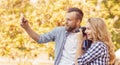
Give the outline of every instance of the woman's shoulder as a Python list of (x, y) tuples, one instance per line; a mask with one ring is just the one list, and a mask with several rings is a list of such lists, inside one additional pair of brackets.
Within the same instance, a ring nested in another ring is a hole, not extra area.
[(103, 48), (104, 50), (107, 49), (107, 45), (103, 42), (101, 41), (97, 41), (92, 44), (93, 47), (96, 46), (99, 48)]

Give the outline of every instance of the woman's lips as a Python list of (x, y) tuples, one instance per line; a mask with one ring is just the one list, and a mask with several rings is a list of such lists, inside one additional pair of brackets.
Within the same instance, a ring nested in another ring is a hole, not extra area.
[(87, 37), (91, 36), (89, 35), (91, 34), (87, 34)]

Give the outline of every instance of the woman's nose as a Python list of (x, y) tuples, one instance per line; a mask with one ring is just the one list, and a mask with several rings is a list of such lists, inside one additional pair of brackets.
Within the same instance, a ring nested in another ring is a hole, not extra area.
[(87, 30), (85, 30), (86, 35), (87, 34)]

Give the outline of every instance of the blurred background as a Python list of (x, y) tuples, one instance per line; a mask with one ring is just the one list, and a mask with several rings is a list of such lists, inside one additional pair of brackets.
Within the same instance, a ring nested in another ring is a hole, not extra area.
[(115, 47), (115, 51), (119, 49), (120, 47), (120, 0), (0, 0), (0, 65), (53, 65), (54, 59), (54, 42), (52, 42), (45, 44), (39, 44), (30, 38), (27, 34), (20, 26), (20, 14), (23, 13), (28, 20), (33, 30), (40, 34), (42, 34), (48, 32), (54, 28), (58, 26), (62, 26), (64, 25), (65, 17), (66, 12), (68, 8), (73, 7), (77, 7), (81, 9), (84, 13), (84, 16), (82, 22), (82, 26), (84, 26), (88, 18), (93, 17), (99, 17), (103, 19), (104, 19), (105, 23), (106, 23), (110, 33), (111, 33), (113, 44), (114, 42)]

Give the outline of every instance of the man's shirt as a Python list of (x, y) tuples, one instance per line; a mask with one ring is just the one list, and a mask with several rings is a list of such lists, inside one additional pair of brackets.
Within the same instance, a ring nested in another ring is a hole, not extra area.
[(66, 42), (64, 46), (63, 52), (59, 65), (73, 65), (75, 60), (75, 55), (78, 41), (77, 43), (77, 37), (76, 33), (70, 33), (67, 37)]
[(42, 43), (46, 43), (50, 41), (55, 41), (55, 60), (54, 65), (58, 65), (61, 59), (64, 46), (64, 43), (65, 45), (67, 35), (65, 27), (58, 27), (53, 30), (45, 34), (41, 35), (40, 36), (39, 41), (37, 42)]

